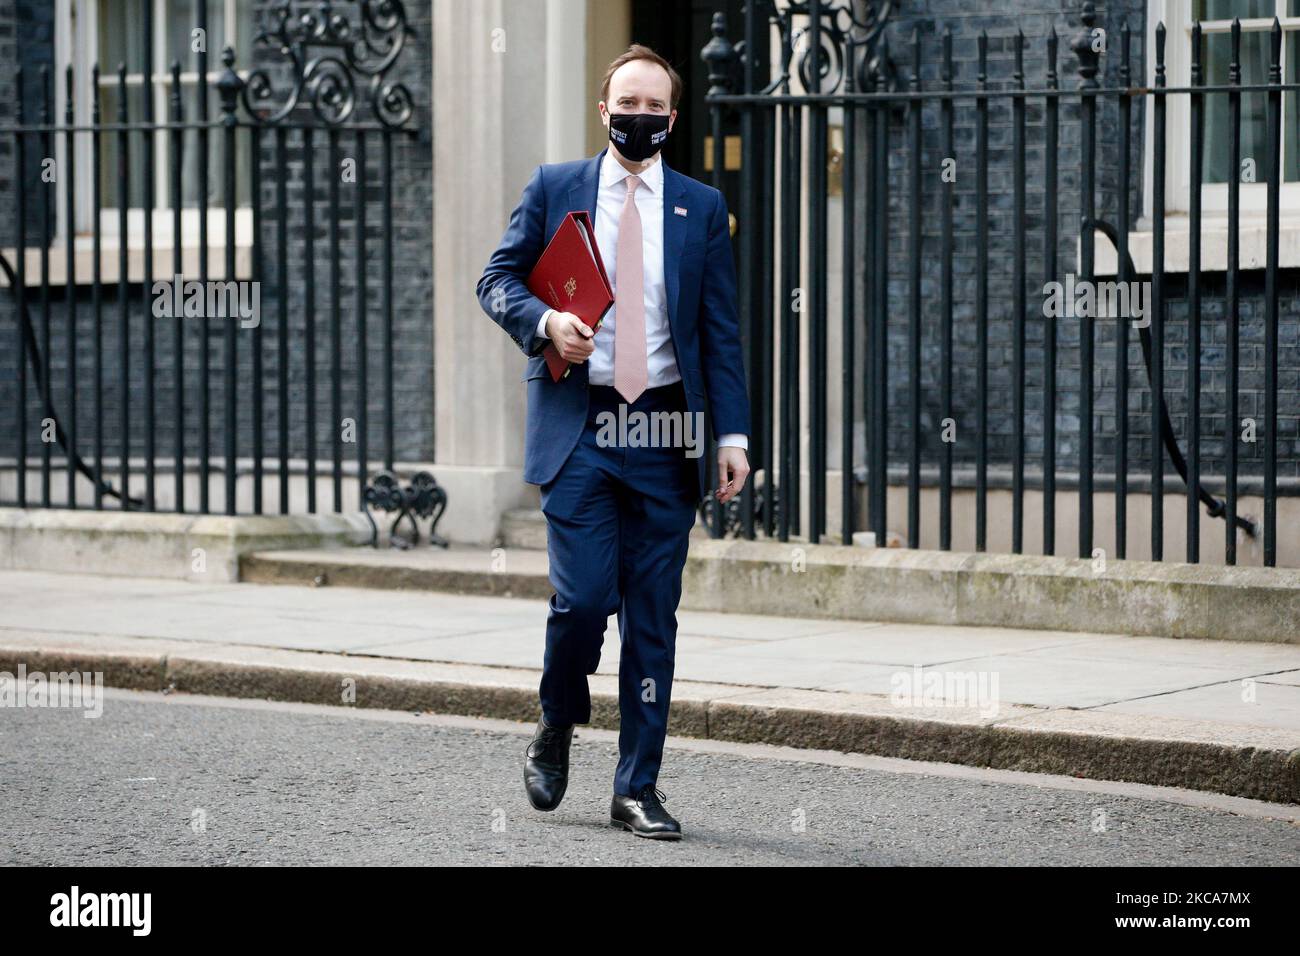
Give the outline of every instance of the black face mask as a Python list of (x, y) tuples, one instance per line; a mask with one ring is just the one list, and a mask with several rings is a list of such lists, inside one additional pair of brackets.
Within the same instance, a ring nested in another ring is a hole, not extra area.
[(665, 114), (641, 113), (610, 114), (609, 139), (623, 156), (633, 162), (642, 162), (660, 150), (666, 142), (669, 134), (669, 116)]

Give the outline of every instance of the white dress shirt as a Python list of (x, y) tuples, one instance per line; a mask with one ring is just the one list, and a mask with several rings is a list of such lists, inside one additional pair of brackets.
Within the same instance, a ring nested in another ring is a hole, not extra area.
[[(648, 388), (661, 387), (681, 380), (670, 332), (664, 271), (663, 228), (664, 175), (662, 159), (658, 157), (638, 175), (642, 183), (633, 195), (642, 224), (643, 244), (643, 282)], [(594, 227), (598, 246), (612, 288), (617, 289), (617, 246), (619, 221), (626, 200), (628, 172), (608, 150), (601, 162)], [(594, 351), (587, 360), (589, 382), (594, 385), (613, 386), (616, 304), (606, 314), (599, 333), (593, 339)], [(747, 435), (727, 434), (719, 437), (718, 445), (747, 448)], [(541, 317), (537, 330), (538, 337), (546, 338), (547, 321), (555, 310), (549, 308)]]

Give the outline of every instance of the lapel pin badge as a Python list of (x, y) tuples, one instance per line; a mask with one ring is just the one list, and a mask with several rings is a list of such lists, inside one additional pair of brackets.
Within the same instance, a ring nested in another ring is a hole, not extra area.
[(674, 206), (674, 213), (679, 216), (686, 217), (687, 215), (687, 208), (679, 206)]

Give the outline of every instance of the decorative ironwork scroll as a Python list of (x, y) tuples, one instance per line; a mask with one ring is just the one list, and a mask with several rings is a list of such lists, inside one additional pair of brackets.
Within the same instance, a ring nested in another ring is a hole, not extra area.
[[(775, 1), (769, 23), (779, 33), (781, 55), (771, 80), (762, 88), (738, 92), (765, 94), (789, 92), (791, 81), (796, 77), (802, 92), (828, 94), (846, 91), (851, 68), (854, 89), (896, 89), (896, 77), (888, 58), (887, 45), (879, 42), (895, 5), (894, 0), (828, 0), (820, 5), (820, 44), (819, 75), (813, 80), (810, 23), (813, 15), (809, 0)], [(744, 40), (733, 45), (725, 38), (725, 17), (714, 16), (713, 36), (700, 55), (710, 67), (711, 94), (731, 92), (739, 85), (729, 82), (734, 66), (745, 61), (746, 52)]]
[[(340, 126), (356, 115), (359, 98), (364, 98), (378, 122), (393, 129), (405, 125), (413, 114), (413, 100), (409, 87), (388, 77), (412, 33), (402, 0), (320, 0), (310, 3), (282, 0), (261, 11), (255, 44), (277, 46), (292, 73), (292, 85), (286, 97), (277, 106), (270, 73), (260, 66), (248, 74), (241, 96), (245, 110), (267, 124), (279, 123), (300, 107), (309, 107), (320, 122), (328, 126)], [(355, 8), (358, 12), (355, 21), (346, 11)]]
[[(385, 471), (375, 475), (362, 491), (363, 510), (372, 528), (371, 547), (378, 547), (378, 528), (370, 509), (397, 514), (389, 530), (390, 543), (393, 548), (407, 549), (419, 543), (420, 533), (416, 518), (432, 519), (429, 534), (429, 545), (447, 548), (449, 542), (436, 533), (436, 527), (447, 507), (448, 495), (429, 472), (421, 471), (413, 475), (409, 484), (403, 487), (399, 478), (391, 472)], [(400, 527), (404, 520), (409, 528), (409, 536), (401, 533)]]

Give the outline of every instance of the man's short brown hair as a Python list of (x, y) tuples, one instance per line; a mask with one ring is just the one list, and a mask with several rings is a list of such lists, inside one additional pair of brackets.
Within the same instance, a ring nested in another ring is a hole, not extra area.
[(667, 60), (646, 46), (634, 43), (610, 63), (604, 75), (601, 93), (601, 99), (608, 105), (609, 88), (612, 76), (622, 65), (635, 60), (646, 60), (658, 65), (666, 71), (671, 81), (670, 110), (676, 109), (682, 90), (682, 80)]

